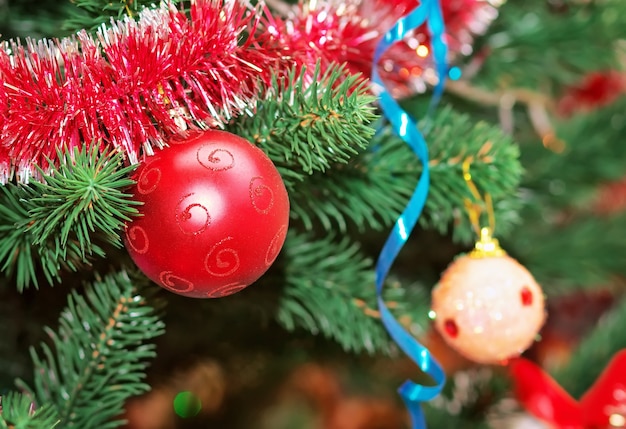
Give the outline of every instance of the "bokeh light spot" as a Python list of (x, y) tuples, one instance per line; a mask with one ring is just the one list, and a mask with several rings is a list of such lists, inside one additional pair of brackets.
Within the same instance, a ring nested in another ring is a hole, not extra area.
[(196, 416), (201, 411), (202, 405), (200, 399), (191, 392), (187, 391), (182, 391), (184, 392), (180, 392), (175, 396), (173, 404), (175, 413), (182, 418), (188, 418)]
[(455, 66), (449, 69), (448, 75), (451, 80), (457, 80), (461, 78), (462, 72), (460, 68)]

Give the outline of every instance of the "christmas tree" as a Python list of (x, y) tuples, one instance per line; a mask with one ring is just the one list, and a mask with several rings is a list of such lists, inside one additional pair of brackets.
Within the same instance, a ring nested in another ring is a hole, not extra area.
[(321, 0), (249, 2), (241, 0), (149, 1), (50, 1), (10, 0), (0, 3), (0, 338), (0, 428), (304, 428), (349, 429), (422, 427), (416, 414), (423, 408), (428, 428), (626, 428), (626, 394), (623, 386), (626, 258), (626, 168), (623, 55), (626, 32), (626, 3), (622, 0), (401, 0)]

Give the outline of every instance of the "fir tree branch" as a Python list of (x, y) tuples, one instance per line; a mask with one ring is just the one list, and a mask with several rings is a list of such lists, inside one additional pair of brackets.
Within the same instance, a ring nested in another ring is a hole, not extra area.
[(96, 148), (76, 150), (59, 154), (62, 163), (48, 174), (39, 169), (43, 181), (21, 186), (8, 184), (0, 188), (0, 269), (10, 275), (15, 273), (17, 287), (20, 291), (32, 285), (39, 287), (39, 270), (50, 285), (58, 280), (61, 270), (75, 271), (89, 262), (92, 256), (103, 257), (105, 253), (100, 244), (104, 242), (120, 247), (121, 243), (119, 233), (125, 221), (137, 212), (131, 195), (124, 192), (133, 183), (127, 176), (134, 167), (122, 167), (123, 155), (117, 152), (106, 152), (99, 154)]
[(563, 150), (558, 153), (548, 151), (538, 142), (524, 147), (522, 162), (527, 166), (528, 173), (525, 177), (524, 186), (530, 191), (529, 195), (533, 200), (533, 206), (556, 211), (565, 208), (574, 208), (584, 212), (591, 212), (590, 198), (594, 196), (599, 185), (609, 181), (620, 179), (626, 174), (626, 166), (623, 161), (626, 157), (626, 146), (623, 142), (623, 137), (626, 133), (626, 96), (603, 108), (556, 123), (556, 135), (563, 143)]
[[(120, 0), (116, 1), (104, 0), (73, 0), (72, 2), (76, 7), (70, 10), (66, 19), (63, 25), (64, 29), (76, 32), (85, 29), (89, 31), (94, 31), (99, 27), (103, 25), (109, 24), (112, 19), (121, 20), (127, 17), (134, 17), (143, 9), (147, 7), (154, 7), (155, 2), (152, 0)], [(177, 4), (181, 0), (167, 0), (173, 4)]]
[[(471, 242), (476, 237), (464, 207), (464, 198), (474, 199), (463, 177), (462, 165), (466, 159), (471, 158), (471, 171), (474, 182), (482, 193), (490, 193), (493, 199), (498, 235), (504, 235), (519, 221), (517, 213), (521, 203), (517, 190), (522, 173), (518, 147), (496, 127), (483, 122), (473, 123), (469, 117), (444, 106), (428, 125), (426, 137), (430, 152), (431, 185), (424, 213), (419, 224), (428, 229), (433, 228), (442, 233), (452, 230), (454, 239), (464, 242)], [(302, 221), (310, 229), (316, 219), (328, 230), (338, 226), (342, 232), (350, 223), (362, 230), (390, 226), (396, 219), (413, 193), (422, 168), (416, 157), (401, 139), (387, 127), (379, 131), (372, 141), (370, 149), (346, 166), (338, 166), (326, 174), (314, 174), (292, 196), (292, 216)]]
[(512, 235), (510, 248), (515, 250), (539, 282), (550, 286), (545, 288), (545, 292), (550, 295), (559, 295), (577, 289), (593, 288), (610, 282), (614, 276), (626, 276), (626, 267), (623, 262), (626, 246), (623, 237), (623, 232), (626, 228), (626, 213), (608, 218), (600, 218), (593, 216), (579, 218), (567, 224), (558, 226), (547, 222), (535, 224), (532, 229), (525, 228)]
[(626, 38), (626, 3), (620, 0), (608, 0), (600, 2), (568, 2), (565, 10), (557, 12), (546, 6), (545, 0), (528, 0), (524, 2), (506, 2), (501, 6), (499, 17), (490, 28), (489, 34), (477, 48), (488, 51), (487, 57), (473, 80), (475, 85), (482, 87), (504, 89), (508, 87), (525, 88), (556, 94), (562, 86), (576, 82), (589, 71), (620, 68), (619, 48), (615, 41)]
[[(375, 353), (392, 351), (393, 345), (381, 323), (378, 308), (373, 265), (371, 260), (364, 256), (359, 246), (347, 236), (337, 239), (331, 236), (316, 238), (310, 234), (298, 235), (292, 232), (288, 237), (283, 251), (286, 262), (285, 275), (285, 287), (276, 316), (279, 323), (288, 330), (304, 329), (314, 335), (322, 335), (338, 342), (346, 351)], [(399, 281), (389, 280), (383, 291), (383, 297), (388, 307), (412, 335), (421, 336), (430, 322), (427, 315), (430, 301), (425, 288), (410, 285), (405, 288)]]
[(518, 146), (499, 127), (483, 121), (476, 121), (467, 115), (457, 112), (448, 106), (442, 106), (430, 121), (424, 121), (421, 127), (426, 128), (425, 137), (429, 147), (431, 184), (424, 214), (420, 220), (420, 225), (427, 229), (433, 228), (442, 233), (451, 231), (455, 240), (467, 243), (473, 242), (476, 237), (464, 205), (464, 200), (469, 199), (473, 203), (481, 205), (484, 225), (489, 225), (486, 221), (489, 209), (482, 201), (476, 201), (463, 177), (463, 162), (469, 159), (472, 179), (481, 195), (490, 194), (493, 200), (493, 207), (496, 223), (496, 235), (504, 236), (520, 221), (518, 213), (521, 206), (521, 201), (518, 189), (522, 177), (523, 169), (519, 159), (520, 153)]
[(33, 197), (29, 200), (30, 230), (36, 239), (33, 244), (40, 245), (57, 236), (61, 247), (66, 246), (70, 237), (75, 238), (83, 255), (95, 252), (92, 237), (96, 231), (107, 242), (120, 248), (121, 244), (119, 233), (125, 222), (139, 212), (135, 207), (138, 203), (132, 200), (132, 195), (125, 192), (134, 182), (127, 177), (135, 166), (123, 167), (124, 157), (120, 152), (110, 151), (101, 152), (94, 144), (90, 149), (76, 148), (72, 151), (58, 152), (57, 156), (60, 162), (53, 173), (47, 174), (40, 168), (39, 172), (44, 180), (40, 182), (33, 182), (31, 186)]
[(40, 353), (31, 348), (31, 354), (35, 368), (33, 388), (28, 387), (22, 380), (18, 382), (20, 388), (25, 389), (42, 404), (51, 404), (61, 420), (61, 428), (99, 429), (114, 428), (121, 425), (120, 416), (125, 402), (129, 397), (146, 392), (150, 387), (143, 382), (147, 365), (146, 360), (155, 356), (155, 345), (148, 342), (163, 333), (164, 327), (156, 312), (138, 292), (127, 272), (121, 271), (96, 281), (81, 294), (76, 291), (71, 292), (66, 309), (61, 314), (58, 331), (46, 329), (54, 348), (42, 342)]
[[(59, 274), (62, 269), (75, 271), (85, 262), (78, 247), (74, 241), (69, 241), (65, 247), (61, 247), (57, 237), (39, 246), (34, 246), (33, 243), (36, 239), (29, 229), (31, 221), (28, 205), (33, 195), (28, 188), (8, 184), (0, 188), (0, 270), (8, 275), (15, 275), (15, 282), (18, 290), (21, 291), (31, 285), (39, 287), (39, 278), (38, 273), (40, 272), (49, 284), (59, 280)], [(94, 254), (104, 254), (99, 247), (94, 247)]]
[(29, 397), (15, 393), (9, 393), (0, 398), (0, 429), (51, 429), (57, 427), (60, 422), (53, 408), (49, 406), (45, 406), (37, 409), (34, 408), (34, 405)]
[(309, 235), (300, 235), (290, 234), (284, 252), (287, 259), (286, 272), (286, 285), (277, 314), (277, 321), (288, 330), (302, 328), (314, 334), (319, 334), (337, 341), (344, 349), (357, 352), (366, 351), (371, 353), (388, 348), (388, 339), (376, 312), (373, 308), (375, 304), (374, 276), (371, 262), (362, 256), (357, 245), (346, 238), (334, 241), (330, 236), (316, 241)]
[(366, 82), (359, 76), (348, 75), (344, 66), (333, 65), (323, 72), (318, 64), (311, 78), (304, 68), (298, 71), (292, 69), (288, 76), (280, 79), (274, 75), (265, 99), (259, 102), (254, 116), (241, 116), (230, 125), (230, 130), (256, 144), (267, 153), (281, 173), (288, 189), (294, 189), (300, 181), (314, 172), (325, 172), (338, 163), (345, 163), (367, 146), (373, 130), (368, 124), (376, 118), (373, 103), (375, 98), (367, 92)]
[[(331, 172), (314, 174), (305, 180), (306, 186), (300, 186), (290, 197), (292, 218), (302, 221), (306, 229), (311, 229), (319, 222), (326, 231), (337, 229), (344, 234), (350, 227), (355, 224), (359, 231), (365, 231), (369, 229), (381, 230), (392, 225), (410, 197), (415, 176), (412, 175), (404, 180), (396, 174), (395, 168), (406, 163), (411, 154), (401, 146), (405, 144), (398, 139), (395, 145), (384, 145), (376, 149), (376, 153), (372, 152), (362, 156), (347, 165), (336, 165)], [(376, 165), (372, 158), (383, 160), (384, 166)]]
[[(17, 273), (16, 283), (19, 290), (26, 288), (32, 283), (38, 287), (35, 259), (37, 251), (31, 244), (33, 239), (28, 232), (28, 226), (30, 219), (28, 211), (23, 202), (27, 196), (24, 190), (12, 184), (6, 184), (0, 191), (2, 196), (0, 206), (0, 244), (0, 253), (1, 271), (10, 275)], [(58, 270), (56, 265), (49, 266), (46, 264), (42, 264), (46, 276), (56, 277)]]

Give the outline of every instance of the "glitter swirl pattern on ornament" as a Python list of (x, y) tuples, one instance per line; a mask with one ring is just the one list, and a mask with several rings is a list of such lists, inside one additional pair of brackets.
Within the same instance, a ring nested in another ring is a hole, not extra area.
[(240, 259), (237, 251), (232, 248), (223, 246), (224, 244), (232, 240), (232, 237), (226, 237), (213, 246), (206, 257), (205, 262), (205, 268), (209, 274), (218, 277), (225, 277), (234, 273), (240, 267)]

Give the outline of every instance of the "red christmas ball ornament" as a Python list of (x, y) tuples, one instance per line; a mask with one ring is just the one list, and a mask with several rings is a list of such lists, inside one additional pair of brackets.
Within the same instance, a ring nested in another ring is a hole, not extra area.
[(136, 182), (133, 192), (136, 200), (142, 203), (139, 209), (140, 215), (127, 223), (125, 229), (125, 243), (130, 255), (138, 267), (152, 280), (171, 292), (193, 298), (215, 298), (233, 294), (252, 284), (266, 272), (278, 255), (286, 237), (289, 215), (288, 195), (280, 175), (271, 161), (264, 152), (241, 137), (223, 131), (212, 130), (191, 135), (185, 139), (172, 139), (169, 146), (159, 151), (142, 163), (133, 175)]
[(496, 240), (491, 237), (488, 229), (484, 228), (474, 251), (455, 260), (444, 273), (432, 293), (432, 309), (435, 319), (435, 326), (446, 342), (465, 357), (479, 363), (496, 364), (519, 355), (532, 344), (545, 320), (544, 296), (540, 287), (526, 268), (510, 257), (500, 248)]

